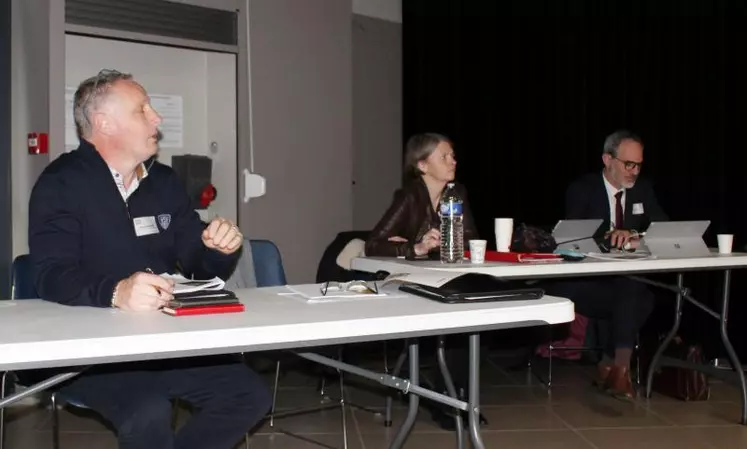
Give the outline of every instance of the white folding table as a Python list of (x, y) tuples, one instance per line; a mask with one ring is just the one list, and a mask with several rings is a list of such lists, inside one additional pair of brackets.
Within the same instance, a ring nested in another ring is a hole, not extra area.
[[(747, 268), (747, 253), (737, 253), (722, 255), (713, 250), (710, 256), (689, 258), (612, 259), (589, 258), (575, 262), (541, 263), (511, 263), (489, 262), (482, 264), (473, 264), (466, 260), (457, 264), (444, 264), (438, 261), (413, 261), (402, 258), (389, 258), (363, 257), (354, 259), (351, 267), (355, 270), (372, 273), (383, 271), (390, 273), (412, 273), (420, 271), (438, 271), (487, 274), (506, 279), (529, 279), (615, 275), (631, 276), (635, 280), (674, 291), (676, 295), (674, 324), (656, 352), (647, 373), (646, 386), (646, 396), (651, 397), (653, 375), (658, 367), (667, 366), (694, 369), (736, 384), (740, 387), (742, 408), (741, 423), (747, 426), (747, 386), (742, 366), (727, 334), (728, 310), (730, 294), (731, 270)], [(688, 301), (712, 317), (719, 321), (720, 336), (734, 370), (729, 371), (708, 365), (698, 365), (662, 355), (679, 331), (684, 300)], [(721, 306), (721, 312), (715, 311), (691, 296), (689, 290), (684, 285), (683, 273), (689, 271), (705, 271), (720, 270), (724, 272)], [(638, 274), (677, 273), (677, 285), (673, 286), (643, 278)]]
[[(266, 289), (240, 290), (236, 292), (246, 307), (245, 313), (175, 317), (159, 313), (128, 313), (113, 309), (64, 306), (39, 300), (0, 301), (0, 371), (61, 367), (76, 367), (0, 401), (0, 408), (73, 377), (90, 365), (283, 349), (294, 349), (333, 344), (410, 338), (409, 352), (410, 380), (369, 371), (309, 352), (296, 352), (304, 358), (371, 379), (409, 394), (409, 414), (390, 447), (401, 448), (416, 420), (420, 395), (467, 412), (473, 448), (484, 448), (479, 430), (479, 331), (571, 322), (574, 317), (573, 305), (569, 300), (547, 296), (539, 300), (455, 305), (444, 304), (392, 290), (390, 296), (339, 301), (321, 304), (307, 304), (303, 298), (278, 294), (289, 292), (286, 288), (275, 287)], [(419, 357), (417, 337), (453, 333), (470, 333), (470, 389), (467, 402), (429, 390), (419, 386)]]

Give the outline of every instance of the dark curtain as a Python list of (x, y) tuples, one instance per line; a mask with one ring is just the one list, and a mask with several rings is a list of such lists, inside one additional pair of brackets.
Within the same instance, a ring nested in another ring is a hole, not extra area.
[[(403, 0), (404, 136), (423, 131), (443, 132), (455, 140), (459, 180), (467, 187), (480, 233), (492, 241), (492, 219), (503, 215), (533, 225), (552, 226), (562, 215), (566, 185), (583, 173), (600, 169), (604, 136), (619, 128), (628, 128), (640, 134), (645, 144), (643, 175), (653, 182), (660, 201), (673, 220), (711, 219), (705, 242), (715, 246), (717, 232), (735, 233), (735, 249), (747, 244), (747, 215), (744, 210), (747, 183), (743, 175), (743, 153), (747, 148), (743, 134), (747, 96), (747, 31), (747, 2), (739, 0), (616, 1), (532, 1)], [(735, 274), (730, 328), (741, 355), (747, 354), (745, 320), (743, 271)], [(717, 326), (689, 307), (685, 314), (686, 333), (719, 354)], [(686, 281), (705, 302), (716, 308), (720, 300), (720, 274), (687, 274)], [(672, 310), (665, 298), (654, 324), (657, 332), (665, 329)]]

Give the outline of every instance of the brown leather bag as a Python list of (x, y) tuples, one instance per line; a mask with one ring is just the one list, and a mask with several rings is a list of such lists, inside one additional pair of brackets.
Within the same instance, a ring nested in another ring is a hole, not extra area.
[[(653, 392), (668, 396), (685, 401), (704, 401), (709, 399), (710, 395), (709, 379), (705, 374), (692, 369), (688, 369), (666, 366), (656, 370), (653, 379)], [(665, 352), (665, 356), (679, 359), (698, 364), (706, 363), (701, 346), (685, 344), (680, 337), (675, 337)]]

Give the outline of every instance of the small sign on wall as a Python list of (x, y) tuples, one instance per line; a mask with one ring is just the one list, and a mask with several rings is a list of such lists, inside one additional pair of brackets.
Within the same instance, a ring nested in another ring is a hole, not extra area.
[(76, 148), (79, 144), (74, 118), (73, 110), (74, 108), (74, 95), (77, 89), (78, 88), (66, 86), (65, 101), (65, 146), (68, 151)]
[(160, 148), (183, 148), (183, 100), (182, 96), (176, 95), (150, 94), (151, 105), (161, 117), (162, 122), (159, 128), (162, 134), (162, 138), (159, 143)]

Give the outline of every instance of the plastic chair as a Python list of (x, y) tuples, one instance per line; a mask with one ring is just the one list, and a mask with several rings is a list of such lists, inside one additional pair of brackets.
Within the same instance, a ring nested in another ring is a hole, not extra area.
[[(276, 245), (268, 240), (250, 240), (251, 251), (254, 265), (257, 287), (270, 287), (287, 285), (286, 277), (280, 252)], [(340, 398), (338, 403), (324, 404), (320, 406), (305, 409), (288, 411), (280, 414), (276, 413), (276, 406), (279, 382), (281, 361), (276, 360), (272, 405), (269, 415), (269, 424), (271, 428), (275, 429), (275, 418), (323, 410), (339, 406), (341, 410), (343, 437), (343, 447), (348, 448), (345, 408), (345, 402), (343, 376), (343, 372), (338, 370), (340, 385)], [(287, 431), (280, 430), (281, 432), (293, 437), (316, 444), (316, 442)], [(324, 398), (324, 378), (323, 376), (320, 388), (320, 393)]]
[[(612, 326), (608, 320), (595, 318), (587, 318), (588, 322), (586, 329), (586, 340), (583, 345), (573, 346), (568, 346), (560, 344), (556, 344), (553, 339), (553, 326), (547, 326), (549, 335), (548, 339), (548, 343), (541, 345), (548, 355), (548, 373), (546, 379), (539, 373), (533, 369), (532, 360), (538, 356), (535, 350), (528, 359), (528, 367), (531, 373), (549, 390), (552, 388), (552, 381), (553, 353), (556, 351), (574, 351), (590, 353), (596, 353), (596, 357), (597, 361), (601, 359), (605, 345), (606, 335), (608, 335), (608, 326)], [(641, 363), (640, 358), (640, 342), (638, 338), (633, 349), (635, 365), (634, 378), (637, 387), (640, 386), (641, 379), (640, 370)]]
[(276, 245), (272, 241), (266, 240), (250, 240), (250, 244), (254, 265), (257, 287), (263, 287), (282, 286), (287, 285), (286, 277), (280, 252)]

